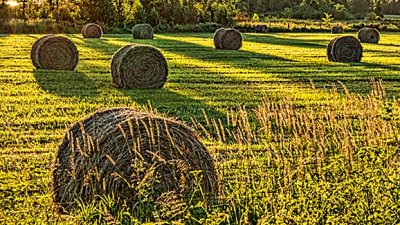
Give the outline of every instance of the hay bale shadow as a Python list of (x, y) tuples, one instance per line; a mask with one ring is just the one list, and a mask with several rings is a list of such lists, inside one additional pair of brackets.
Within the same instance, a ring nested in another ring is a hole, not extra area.
[[(203, 101), (194, 99), (190, 96), (180, 94), (168, 88), (161, 89), (118, 89), (122, 94), (130, 98), (139, 105), (147, 107), (149, 104), (159, 112), (166, 115), (188, 122), (194, 117), (202, 120), (203, 116), (203, 109), (209, 117), (226, 119), (226, 115), (214, 107), (208, 105)], [(98, 52), (106, 55), (110, 57), (110, 61), (115, 52), (123, 46), (121, 46), (111, 42), (107, 37), (114, 36), (116, 35), (107, 35), (105, 39), (97, 40), (83, 39), (86, 45), (85, 47), (90, 48)], [(158, 39), (156, 40), (135, 40), (135, 43), (142, 44), (153, 45), (162, 49), (167, 49), (168, 52), (175, 52), (165, 47), (168, 45), (181, 45), (186, 43), (173, 42), (166, 40)], [(188, 88), (187, 86), (192, 82), (198, 82), (195, 80), (188, 80), (184, 82), (179, 82), (179, 83), (169, 80), (167, 84), (179, 85), (181, 87)], [(117, 36), (118, 40), (123, 42), (132, 40), (130, 36), (125, 35), (121, 37)], [(107, 67), (107, 70), (99, 69), (98, 72), (110, 74)], [(81, 60), (81, 68), (85, 67), (85, 60)], [(110, 83), (102, 84), (109, 86), (111, 89), (111, 80)], [(210, 46), (209, 51), (217, 51)], [(215, 61), (219, 59), (210, 59)], [(170, 63), (170, 68), (173, 67)], [(204, 93), (198, 93), (201, 95)]]
[(78, 71), (65, 71), (43, 70), (34, 70), (33, 73), (36, 80), (40, 87), (45, 91), (59, 96), (66, 97), (76, 97), (80, 98), (89, 97), (93, 97), (97, 96), (99, 92), (96, 86), (87, 75), (88, 74)]
[(326, 40), (324, 39), (319, 39), (311, 41), (311, 40), (295, 38), (294, 39), (279, 37), (269, 34), (256, 35), (254, 34), (244, 34), (244, 37), (246, 41), (256, 43), (263, 43), (277, 45), (286, 46), (290, 46), (308, 48), (326, 48), (326, 44), (321, 42), (326, 42)]
[[(387, 65), (375, 63), (361, 62), (356, 64), (350, 63), (350, 65), (355, 66), (360, 66), (374, 68), (379, 68), (384, 70), (399, 71), (400, 73), (400, 66), (396, 65)], [(385, 80), (387, 79), (389, 78), (385, 78)]]
[(158, 112), (170, 116), (168, 117), (178, 118), (181, 120), (188, 122), (193, 118), (199, 119), (201, 121), (205, 120), (203, 113), (204, 111), (208, 117), (217, 119), (226, 120), (226, 115), (214, 107), (210, 106), (203, 102), (192, 98), (189, 96), (183, 95), (173, 91), (164, 88), (162, 89), (121, 89), (120, 91), (126, 96), (130, 97), (134, 101), (139, 104), (146, 107), (150, 106)]

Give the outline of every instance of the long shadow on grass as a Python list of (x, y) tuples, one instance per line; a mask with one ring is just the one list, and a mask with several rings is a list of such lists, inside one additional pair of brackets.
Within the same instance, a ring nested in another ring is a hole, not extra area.
[(295, 82), (308, 82), (311, 80), (315, 82), (327, 82), (327, 83), (339, 81), (351, 81), (355, 82), (362, 81), (368, 82), (369, 78), (382, 79), (386, 81), (399, 81), (400, 77), (396, 76), (398, 71), (400, 73), (400, 65), (390, 65), (374, 63), (360, 62), (358, 63), (334, 63), (323, 65), (310, 66), (304, 69), (298, 68), (297, 71), (292, 68), (289, 70), (284, 71), (280, 71), (276, 76), (283, 78), (288, 79)]
[[(135, 102), (146, 107), (150, 105), (159, 112), (168, 116), (178, 118), (187, 122), (189, 122), (193, 116), (201, 121), (204, 120), (203, 111), (210, 117), (224, 120), (226, 116), (218, 110), (208, 105), (203, 101), (194, 99), (190, 96), (181, 94), (170, 89), (165, 88), (161, 89), (119, 89), (120, 92), (126, 96), (130, 97)], [(118, 40), (118, 44), (113, 43), (106, 39), (98, 40), (90, 39), (92, 40), (82, 40), (77, 42), (84, 48), (89, 48), (102, 53), (108, 58), (110, 63), (112, 56), (119, 48), (125, 44), (128, 44), (133, 40), (127, 37)], [(90, 62), (95, 59), (89, 58), (87, 59), (81, 60), (81, 68), (84, 68), (90, 72), (95, 68), (97, 72), (106, 72), (109, 77), (107, 84), (102, 85), (111, 85), (111, 75), (109, 71), (109, 64), (106, 69), (104, 66), (100, 67), (93, 67)], [(135, 42), (146, 44), (153, 44), (154, 40), (140, 40)], [(100, 81), (96, 81), (97, 84)], [(175, 83), (171, 85), (174, 86)]]
[[(221, 94), (221, 92), (211, 92), (216, 82), (222, 82), (217, 88), (224, 87), (233, 83), (239, 88), (245, 90), (252, 86), (246, 85), (250, 82), (261, 82), (254, 79), (246, 78), (246, 73), (239, 77), (217, 72), (223, 67), (226, 68), (256, 71), (270, 73), (276, 70), (275, 75), (279, 77), (287, 79), (293, 82), (302, 82), (308, 85), (309, 79), (313, 79), (315, 75), (319, 75), (321, 82), (352, 79), (361, 79), (366, 81), (371, 75), (366, 72), (365, 76), (358, 75), (354, 76), (352, 71), (348, 71), (353, 65), (359, 68), (356, 72), (361, 73), (364, 67), (380, 66), (381, 65), (361, 64), (352, 64), (348, 67), (333, 67), (331, 64), (317, 65), (313, 67), (306, 65), (308, 69), (303, 70), (298, 67), (302, 65), (288, 59), (267, 54), (256, 53), (248, 51), (227, 51), (214, 49), (212, 45), (208, 46), (175, 39), (171, 36), (157, 35), (157, 39), (153, 40), (134, 40), (128, 35), (123, 35), (116, 38), (106, 38), (99, 40), (77, 40), (78, 44), (85, 48), (89, 48), (103, 54), (107, 58), (111, 59), (112, 55), (122, 46), (133, 42), (152, 45), (162, 49), (166, 52), (173, 54), (177, 57), (198, 59), (202, 62), (215, 64), (216, 68), (205, 67), (197, 65), (186, 65), (177, 58), (173, 60), (179, 64), (174, 63), (170, 63), (171, 72), (167, 87), (160, 90), (120, 90), (124, 95), (129, 97), (138, 104), (147, 106), (149, 103), (160, 112), (187, 121), (192, 117), (202, 118), (202, 110), (203, 108), (210, 117), (221, 118), (226, 118), (217, 108), (211, 106), (206, 103), (219, 98), (233, 99), (231, 97), (225, 98), (234, 92)], [(185, 77), (180, 74), (181, 68), (184, 72), (193, 70), (204, 72)], [(82, 65), (87, 61), (87, 68), (91, 71), (89, 60), (95, 60), (89, 56), (86, 61), (82, 61)], [(343, 73), (347, 73), (340, 76), (326, 76), (325, 73)], [(102, 71), (109, 73), (109, 67), (103, 67)], [(317, 44), (315, 48), (324, 48), (327, 46)], [(286, 38), (281, 38), (278, 42), (284, 42)], [(207, 78), (202, 77), (206, 74), (212, 74)], [(307, 48), (303, 43), (298, 46)], [(290, 69), (286, 76), (283, 72)], [(253, 89), (247, 91), (256, 94)], [(194, 84), (196, 92), (191, 88)], [(219, 77), (215, 80), (212, 76)], [(185, 91), (191, 92), (186, 95)], [(258, 97), (254, 94), (253, 99)], [(294, 75), (301, 73), (305, 75)], [(316, 71), (309, 71), (310, 68)], [(291, 44), (281, 44), (289, 46)], [(174, 91), (179, 89), (179, 93)]]
[(362, 62), (358, 63), (352, 63), (349, 65), (354, 66), (362, 66), (376, 69), (377, 68), (388, 70), (395, 71), (399, 71), (400, 73), (400, 65), (395, 66), (393, 65), (388, 65), (373, 63)]
[[(260, 84), (260, 80), (255, 79), (251, 77), (278, 65), (289, 65), (292, 61), (288, 59), (267, 54), (256, 53), (248, 51), (234, 51), (216, 50), (211, 46), (207, 46), (164, 38), (163, 35), (158, 35), (156, 40), (134, 40), (125, 36), (117, 40), (105, 38), (99, 41), (90, 41), (76, 40), (85, 48), (89, 48), (105, 55), (110, 59), (116, 50), (122, 46), (133, 42), (152, 45), (161, 49), (165, 52), (175, 55), (170, 66), (171, 71), (166, 88), (159, 90), (120, 90), (124, 95), (128, 96), (136, 102), (142, 105), (148, 105), (148, 102), (160, 112), (186, 120), (191, 117), (202, 118), (202, 110), (203, 108), (210, 117), (223, 119), (227, 116), (219, 110), (225, 111), (223, 107), (234, 107), (238, 104), (244, 103), (248, 105), (250, 100), (253, 103), (261, 99), (262, 92), (256, 93), (249, 84), (252, 82)], [(231, 76), (225, 72), (230, 70), (228, 69), (237, 70), (253, 70), (252, 74), (245, 73), (240, 76)], [(183, 61), (178, 60), (180, 56), (183, 60), (187, 58), (196, 60), (196, 65), (187, 64)], [(213, 101), (217, 101), (220, 99), (225, 99), (222, 105), (217, 107), (211, 106)], [(215, 64), (215, 68), (208, 65), (202, 66), (203, 61), (206, 64)], [(190, 73), (189, 76), (184, 76), (185, 72)], [(223, 67), (224, 72), (220, 72)], [(246, 95), (245, 99), (242, 94)], [(233, 103), (232, 99), (236, 99)]]
[(189, 96), (180, 94), (165, 88), (161, 89), (157, 89), (153, 90), (145, 89), (140, 89), (132, 90), (122, 89), (121, 92), (126, 96), (128, 96), (137, 103), (143, 106), (150, 106), (155, 109), (159, 112), (165, 114), (170, 117), (174, 117), (187, 122), (190, 122), (191, 118), (195, 118), (201, 121), (205, 120), (203, 113), (203, 111), (206, 113), (207, 117), (224, 120), (226, 119), (226, 115), (219, 111), (213, 107), (208, 105), (202, 101), (196, 100)]
[[(64, 97), (76, 97), (80, 98), (95, 97), (100, 93), (96, 85), (90, 77), (85, 72), (79, 71), (67, 71), (45, 70), (40, 70), (35, 69), (33, 72), (35, 79), (36, 77), (37, 82), (42, 89), (52, 94)], [(39, 38), (44, 35), (26, 35), (35, 40)], [(66, 35), (71, 38), (76, 38), (76, 35)], [(81, 64), (83, 60), (81, 58), (79, 64)]]
[(89, 78), (85, 73), (77, 71), (65, 71), (43, 70), (34, 70), (33, 72), (36, 79), (40, 87), (44, 90), (50, 93), (58, 95), (64, 97), (77, 97), (81, 98), (88, 97), (95, 97), (99, 92), (97, 88), (93, 82)]
[(380, 43), (379, 45), (393, 47), (400, 47), (400, 44), (384, 44)]
[[(135, 40), (125, 37), (119, 41), (127, 42), (145, 44), (149, 44), (162, 49), (165, 51), (213, 63), (224, 63), (233, 67), (254, 69), (255, 65), (262, 68), (267, 66), (274, 65), (278, 62), (284, 62), (287, 64), (294, 61), (289, 59), (264, 53), (262, 54), (244, 50), (236, 51), (217, 50), (212, 46), (204, 46), (197, 44), (175, 40), (169, 39), (165, 39), (162, 35), (158, 35), (156, 40)], [(97, 41), (98, 42), (86, 41), (83, 42), (86, 47), (95, 49), (95, 50), (111, 56), (121, 47), (121, 45), (117, 45), (107, 40)], [(260, 59), (263, 61), (258, 61), (253, 59)]]
[[(252, 52), (240, 51), (226, 51), (216, 50), (211, 47), (202, 46), (185, 41), (183, 42), (187, 49), (175, 48), (167, 48), (167, 51), (203, 60), (209, 62), (223, 63), (232, 66), (232, 68), (243, 68), (255, 70), (262, 72), (273, 73), (277, 76), (294, 82), (309, 83), (309, 80), (317, 80), (328, 83), (339, 80), (363, 81), (367, 82), (370, 77), (380, 78), (389, 81), (394, 81), (399, 79), (395, 76), (383, 75), (381, 71), (376, 69), (381, 69), (390, 72), (395, 72), (399, 71), (399, 66), (373, 63), (349, 63), (344, 66), (342, 65), (334, 66), (330, 64), (304, 65), (308, 68), (302, 69), (302, 65), (283, 58), (274, 56), (270, 57), (265, 54), (260, 54)], [(291, 46), (297, 46), (307, 48), (311, 47), (325, 49), (327, 44), (312, 43), (308, 40), (278, 38), (272, 36), (271, 40), (258, 40), (259, 43), (266, 42), (274, 45)], [(160, 43), (174, 46), (182, 46), (181, 41), (167, 39)], [(200, 38), (196, 35), (186, 35), (185, 37)], [(273, 67), (286, 69), (277, 72)], [(327, 40), (315, 40), (318, 42), (327, 42)], [(162, 39), (162, 35), (157, 37)], [(342, 74), (337, 77), (336, 74)], [(367, 71), (364, 69), (372, 69)], [(252, 39), (246, 41), (253, 41)]]
[[(196, 59), (199, 59), (207, 63), (214, 63), (220, 67), (231, 68), (234, 70), (240, 69), (239, 73), (247, 70), (252, 71), (247, 79), (247, 74), (243, 73), (239, 78), (226, 75), (215, 75), (223, 77), (222, 82), (230, 83), (243, 84), (269, 82), (268, 80), (261, 81), (250, 77), (255, 73), (262, 76), (270, 76), (282, 78), (288, 81), (300, 82), (309, 85), (309, 78), (301, 79), (291, 76), (292, 73), (306, 73), (312, 75), (309, 70), (310, 66), (297, 61), (265, 53), (259, 53), (251, 51), (241, 50), (237, 51), (221, 50), (216, 49), (212, 46), (206, 46), (194, 43), (188, 41), (172, 40), (167, 37), (160, 35), (156, 36), (163, 41), (159, 43), (161, 47), (165, 47), (166, 51), (180, 55)], [(185, 48), (170, 48), (167, 46), (185, 46)], [(200, 37), (194, 35), (188, 37), (198, 38)], [(200, 70), (207, 70), (210, 68), (200, 68)], [(305, 70), (301, 69), (306, 66)], [(209, 72), (215, 73), (213, 70)]]
[(311, 40), (295, 38), (288, 38), (278, 37), (274, 35), (260, 35), (248, 34), (244, 34), (244, 37), (245, 41), (249, 42), (258, 43), (262, 43), (276, 45), (287, 46), (291, 46), (307, 48), (326, 48), (328, 44), (320, 43), (321, 42), (327, 42), (327, 40), (323, 39), (315, 39)]
[(370, 52), (380, 54), (378, 53), (383, 54), (384, 54), (388, 55), (394, 53), (392, 52), (383, 50), (369, 49), (364, 52)]
[[(292, 46), (308, 48), (326, 48), (328, 45), (320, 43), (314, 43), (317, 42), (325, 42), (328, 40), (322, 39), (313, 39), (313, 43), (309, 40), (296, 38), (292, 39), (288, 38), (283, 38), (272, 35), (258, 35), (246, 34), (246, 41), (257, 43), (266, 43), (274, 45)], [(378, 68), (393, 71), (400, 71), (400, 67), (398, 66), (388, 65), (384, 64), (372, 63), (361, 62), (359, 63), (347, 63), (347, 65), (353, 68), (367, 67), (375, 69)], [(368, 52), (382, 53), (391, 54), (387, 51), (377, 50), (368, 50)], [(398, 46), (396, 45), (386, 45), (389, 46)], [(329, 66), (327, 66), (328, 70), (330, 70)], [(286, 79), (290, 77), (284, 76)], [(339, 70), (338, 72), (343, 72)]]
[[(165, 51), (190, 58), (202, 60), (207, 63), (212, 63), (224, 67), (232, 68), (232, 70), (239, 69), (246, 69), (261, 72), (269, 72), (270, 68), (273, 67), (290, 66), (293, 60), (265, 53), (259, 53), (243, 50), (236, 51), (215, 49), (213, 46), (206, 46), (189, 42), (171, 39), (158, 35), (158, 40), (157, 47), (163, 48)], [(250, 82), (242, 79), (224, 75), (219, 76), (225, 76), (225, 80), (229, 82), (229, 80), (236, 82)]]
[[(172, 50), (168, 48), (168, 51), (188, 56), (210, 62), (221, 62), (228, 65), (232, 65), (232, 68), (243, 68), (255, 70), (262, 72), (273, 73), (278, 77), (290, 80), (294, 82), (309, 83), (310, 79), (330, 82), (340, 80), (359, 80), (368, 81), (369, 77), (373, 77), (388, 80), (396, 80), (399, 78), (393, 76), (383, 75), (381, 70), (385, 70), (390, 73), (400, 71), (400, 67), (396, 65), (360, 62), (362, 63), (345, 63), (345, 67), (341, 64), (336, 64), (339, 66), (333, 66), (333, 64), (303, 65), (292, 62), (275, 56), (270, 57), (267, 55), (251, 52), (242, 51), (229, 51), (213, 50), (209, 47), (202, 46), (188, 42), (184, 42), (188, 49), (176, 49)], [(272, 36), (272, 42), (266, 41), (266, 43), (277, 44), (276, 39), (281, 45), (288, 46), (294, 46), (291, 44), (299, 39), (276, 38)], [(169, 43), (176, 46), (183, 45), (178, 41), (168, 39), (165, 43)], [(300, 44), (294, 44), (303, 47), (308, 46), (306, 42), (300, 40)], [(315, 44), (315, 47), (322, 48), (326, 48), (325, 44)], [(196, 34), (188, 37), (199, 38)], [(337, 72), (343, 75), (336, 76)], [(284, 68), (284, 70), (276, 70), (280, 68)], [(307, 66), (303, 70), (302, 66)], [(319, 41), (327, 41), (322, 39)], [(232, 54), (237, 57), (229, 55)]]

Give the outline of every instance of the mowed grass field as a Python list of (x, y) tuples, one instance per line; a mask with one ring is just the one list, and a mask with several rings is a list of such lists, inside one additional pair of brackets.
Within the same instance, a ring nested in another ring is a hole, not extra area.
[[(100, 40), (87, 40), (78, 35), (67, 35), (78, 47), (80, 59), (77, 69), (73, 72), (45, 71), (35, 70), (30, 59), (30, 48), (40, 35), (0, 35), (0, 223), (38, 223), (58, 220), (52, 206), (52, 176), (51, 165), (58, 147), (68, 126), (99, 109), (121, 106), (151, 108), (161, 114), (178, 119), (192, 126), (192, 120), (207, 123), (207, 119), (214, 118), (226, 123), (227, 112), (244, 106), (250, 111), (261, 103), (266, 96), (272, 102), (278, 102), (283, 98), (291, 98), (294, 104), (299, 106), (324, 104), (336, 96), (330, 90), (337, 81), (343, 82), (350, 91), (364, 96), (370, 92), (369, 78), (383, 79), (389, 97), (400, 97), (400, 34), (382, 33), (380, 45), (364, 44), (364, 56), (361, 63), (332, 63), (327, 60), (326, 45), (336, 35), (326, 34), (245, 34), (243, 48), (239, 51), (214, 50), (212, 34), (157, 34), (154, 40), (133, 40), (130, 35), (106, 35)], [(159, 48), (169, 61), (169, 79), (162, 90), (122, 90), (111, 87), (110, 61), (114, 53), (121, 47), (130, 43), (148, 44)], [(243, 149), (234, 144), (226, 146), (217, 141), (204, 140), (219, 166), (235, 160)], [(240, 168), (217, 166), (224, 169), (220, 174), (236, 178), (224, 185), (242, 187), (243, 177), (252, 177), (252, 163), (242, 163)], [(256, 200), (249, 198), (236, 203), (252, 205), (257, 212), (259, 206)], [(251, 161), (264, 162), (275, 156), (261, 153)], [(299, 213), (283, 223), (299, 222), (308, 216)], [(256, 196), (265, 190), (255, 184), (248, 196)], [(251, 215), (231, 210), (240, 215), (248, 215), (234, 221), (238, 223), (251, 221)], [(328, 214), (341, 210), (339, 206), (344, 203), (339, 201)], [(310, 213), (308, 217), (318, 220), (321, 215)], [(275, 207), (275, 212), (280, 215), (286, 213)], [(282, 198), (281, 202), (291, 203), (290, 199)], [(307, 209), (299, 207), (291, 213)], [(286, 193), (277, 193), (275, 200)], [(400, 209), (397, 205), (393, 210), (400, 213)], [(74, 217), (62, 221), (73, 222)], [(306, 200), (310, 196), (299, 196)], [(374, 211), (372, 215), (384, 212)], [(397, 188), (393, 193), (400, 193)], [(320, 205), (327, 208), (331, 205)]]

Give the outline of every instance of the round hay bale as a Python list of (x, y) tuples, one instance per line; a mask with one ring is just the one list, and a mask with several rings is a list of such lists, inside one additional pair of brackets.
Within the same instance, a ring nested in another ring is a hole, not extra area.
[(132, 29), (132, 34), (134, 39), (153, 39), (154, 35), (154, 31), (153, 27), (149, 24), (136, 24)]
[(79, 60), (79, 56), (77, 48), (74, 43), (67, 38), (53, 35), (46, 35), (37, 40), (33, 45), (31, 51), (31, 59), (33, 64), (37, 69), (58, 70), (62, 70), (73, 71), (76, 67)]
[(117, 51), (117, 52), (113, 57), (111, 65), (112, 79), (113, 85), (119, 88), (162, 88), (165, 83), (166, 83), (168, 75), (168, 66), (167, 61), (160, 51), (152, 46), (146, 45), (132, 44), (124, 47)]
[(255, 28), (255, 32), (258, 33), (266, 33), (268, 31), (268, 27), (265, 25), (257, 25)]
[(242, 43), (243, 39), (241, 33), (238, 31), (234, 29), (218, 29), (215, 34), (214, 37), (214, 41), (215, 47), (218, 49), (233, 50), (238, 50), (242, 47)]
[(328, 58), (330, 61), (339, 62), (360, 62), (362, 57), (363, 52), (363, 48), (359, 40), (352, 36), (345, 36), (341, 37), (338, 37), (331, 41), (328, 45), (327, 50)]
[(103, 32), (102, 27), (94, 23), (89, 23), (84, 26), (81, 31), (83, 37), (86, 38), (101, 38), (102, 34), (103, 36)]
[(361, 29), (360, 29), (358, 33), (358, 39), (363, 43), (375, 43), (375, 44), (379, 43), (380, 38), (380, 34), (378, 30), (374, 28), (371, 28), (365, 27)]
[(182, 123), (147, 113), (137, 111), (131, 108), (114, 108), (97, 112), (83, 120), (74, 124), (66, 134), (64, 139), (58, 150), (53, 172), (54, 194), (54, 201), (59, 207), (60, 211), (71, 212), (76, 206), (77, 199), (86, 202), (95, 201), (97, 196), (111, 195), (115, 201), (132, 206), (140, 202), (143, 193), (148, 194), (154, 201), (164, 193), (173, 192), (185, 199), (197, 188), (195, 180), (199, 178), (193, 171), (200, 171), (202, 178), (199, 184), (207, 196), (206, 200), (211, 200), (216, 197), (219, 191), (219, 185), (213, 159), (205, 147), (200, 141), (197, 133)]
[(341, 26), (338, 25), (331, 28), (333, 29), (331, 30), (332, 34), (337, 34), (344, 33), (344, 28)]

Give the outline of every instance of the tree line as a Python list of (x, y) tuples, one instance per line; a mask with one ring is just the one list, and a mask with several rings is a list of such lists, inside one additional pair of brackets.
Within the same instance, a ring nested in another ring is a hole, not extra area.
[(400, 0), (0, 0), (0, 20), (6, 20), (14, 18), (26, 20), (45, 19), (53, 19), (57, 21), (77, 22), (81, 21), (102, 23), (111, 26), (124, 26), (137, 23), (149, 23), (153, 25), (166, 24), (191, 24), (213, 22), (224, 24), (229, 24), (235, 21), (257, 20), (270, 17), (304, 19), (319, 19), (328, 13), (338, 20), (361, 19), (368, 17), (378, 19), (385, 14), (400, 14)]

